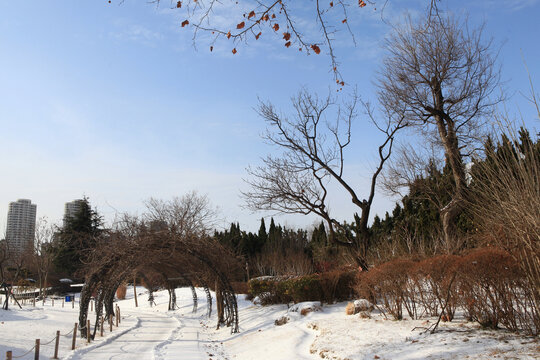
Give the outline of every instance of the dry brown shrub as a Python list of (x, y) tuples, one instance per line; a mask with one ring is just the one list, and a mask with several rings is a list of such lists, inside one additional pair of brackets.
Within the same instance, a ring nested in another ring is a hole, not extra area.
[(311, 312), (315, 311), (311, 308), (302, 308), (300, 312), (302, 316), (305, 316)]
[(232, 285), (233, 291), (237, 294), (249, 294), (249, 287), (247, 282), (231, 282), (231, 287)]
[(286, 324), (287, 322), (288, 324), (289, 318), (286, 316), (282, 316), (282, 317), (278, 319), (274, 322), (276, 326), (281, 326)]
[(357, 280), (357, 270), (352, 271), (348, 268), (343, 270), (339, 269), (331, 271), (324, 272), (319, 275), (323, 298), (322, 301), (327, 303), (331, 303), (335, 301), (341, 301), (351, 299), (354, 294)]
[(118, 300), (124, 300), (126, 296), (127, 291), (127, 287), (126, 284), (122, 284), (117, 288), (116, 292), (116, 296)]
[[(403, 309), (404, 303), (409, 301), (410, 292), (408, 290), (410, 286), (409, 281), (409, 272), (415, 263), (413, 261), (401, 259), (396, 259), (378, 266), (366, 272), (361, 274), (358, 284), (357, 289), (358, 294), (362, 297), (368, 299), (374, 304), (379, 303), (382, 305), (382, 310), (388, 312), (394, 319), (399, 320), (403, 318)], [(406, 306), (407, 310), (410, 311), (409, 302)]]
[(418, 263), (413, 271), (414, 280), (418, 294), (417, 300), (426, 312), (428, 316), (437, 316), (444, 310), (442, 316), (446, 322), (453, 319), (458, 302), (457, 289), (457, 283), (455, 280), (457, 268), (461, 257), (453, 255), (441, 255), (426, 259)]
[(457, 269), (458, 277), (458, 287), (462, 304), (467, 311), (470, 319), (479, 322), (483, 327), (498, 328), (499, 323), (511, 331), (525, 330), (530, 333), (537, 334), (539, 329), (535, 326), (535, 320), (539, 317), (535, 313), (534, 300), (527, 279), (519, 265), (509, 253), (501, 249), (495, 248), (484, 248), (476, 250), (465, 256), (459, 261)]
[(355, 313), (355, 307), (354, 303), (350, 302), (349, 302), (346, 307), (345, 309), (346, 315), (354, 315)]
[(371, 316), (370, 312), (365, 311), (361, 311), (360, 313), (359, 311), (359, 317), (362, 319), (370, 319), (371, 317)]

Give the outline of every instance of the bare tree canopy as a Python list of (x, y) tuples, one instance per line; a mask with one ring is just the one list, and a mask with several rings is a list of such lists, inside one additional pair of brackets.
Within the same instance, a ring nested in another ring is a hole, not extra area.
[(387, 109), (389, 114), (394, 113), (399, 120), (404, 116), (409, 124), (415, 126), (420, 133), (428, 136), (428, 140), (437, 142), (444, 150), (445, 158), (451, 169), (455, 188), (452, 200), (441, 209), (441, 213), (446, 240), (449, 244), (454, 237), (453, 221), (461, 211), (466, 191), (466, 180), (463, 158), (479, 141), (479, 133), (494, 107), (503, 98), (498, 92), (500, 84), (500, 73), (492, 47), (492, 42), (483, 40), (483, 27), (470, 30), (466, 21), (461, 21), (451, 15), (440, 13), (435, 7), (422, 22), (413, 22), (409, 17), (405, 24), (395, 30), (385, 45), (389, 55), (384, 61), (377, 80), (379, 102)]
[(440, 136), (451, 136), (453, 131), (461, 146), (468, 145), (473, 141), (478, 140), (476, 136), (478, 128), (488, 116), (492, 114), (493, 106), (501, 101), (501, 96), (496, 93), (500, 88), (500, 74), (492, 48), (492, 41), (483, 41), (483, 27), (470, 30), (466, 21), (461, 21), (450, 14), (428, 14), (426, 20), (416, 23), (409, 17), (401, 27), (396, 28), (386, 43), (387, 56), (384, 61), (377, 83), (379, 102), (395, 114), (405, 114), (408, 122), (422, 126), (429, 124), (438, 132), (444, 130)]
[(208, 234), (214, 227), (217, 216), (217, 210), (212, 208), (208, 197), (204, 195), (199, 195), (196, 191), (192, 191), (180, 197), (174, 197), (170, 200), (163, 200), (152, 198), (145, 202), (147, 210), (144, 216), (147, 221), (155, 227), (163, 226), (173, 232), (183, 236), (203, 236)]
[[(278, 113), (271, 104), (262, 102), (259, 107), (259, 114), (267, 121), (268, 129), (264, 139), (283, 152), (276, 156), (269, 156), (263, 159), (263, 165), (255, 168), (247, 168), (251, 178), (246, 181), (251, 186), (251, 190), (243, 194), (249, 207), (254, 210), (268, 210), (286, 213), (315, 214), (321, 217), (327, 223), (332, 241), (354, 246), (359, 252), (357, 259), (361, 266), (366, 267), (365, 257), (367, 253), (368, 233), (367, 224), (374, 196), (377, 178), (391, 153), (395, 133), (406, 124), (402, 121), (397, 123), (385, 122), (383, 127), (376, 122), (368, 104), (364, 104), (370, 119), (385, 137), (378, 149), (379, 162), (371, 178), (371, 183), (367, 197), (363, 200), (345, 177), (345, 151), (351, 142), (351, 124), (357, 115), (356, 110), (359, 99), (355, 94), (348, 103), (339, 104), (330, 96), (322, 99), (303, 90), (291, 101), (296, 112), (290, 117)], [(328, 183), (332, 180), (348, 193), (353, 203), (361, 209), (361, 217), (356, 216), (356, 237), (341, 239), (336, 236), (336, 231), (346, 232), (344, 224), (331, 216), (328, 204)]]

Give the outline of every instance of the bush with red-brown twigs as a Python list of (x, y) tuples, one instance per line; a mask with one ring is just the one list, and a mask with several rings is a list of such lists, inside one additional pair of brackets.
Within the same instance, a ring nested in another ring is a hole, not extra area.
[[(410, 270), (415, 265), (413, 261), (401, 259), (397, 259), (382, 264), (366, 272), (361, 274), (357, 291), (361, 297), (368, 299), (374, 303), (380, 303), (382, 307), (381, 311), (389, 313), (394, 319), (399, 320), (403, 318), (403, 307), (409, 300), (410, 278)], [(412, 308), (407, 305), (406, 307), (411, 317), (415, 317), (412, 313)]]
[(456, 277), (457, 268), (460, 257), (453, 255), (441, 255), (420, 261), (413, 270), (412, 277), (417, 289), (418, 301), (428, 316), (439, 316), (441, 311), (443, 320), (450, 321), (453, 319), (459, 300), (457, 296)]
[(389, 261), (360, 274), (356, 287), (357, 295), (376, 304), (381, 312), (390, 314), (394, 319), (402, 319), (405, 308), (410, 318), (416, 319), (426, 316), (439, 316), (444, 321), (450, 321), (454, 318), (457, 307), (463, 308), (468, 319), (490, 328), (496, 328), (500, 325), (509, 330), (526, 332), (533, 335), (538, 335), (538, 316), (534, 302), (534, 298), (529, 281), (516, 261), (508, 252), (498, 248), (480, 248), (462, 256), (452, 255), (441, 255), (416, 262), (400, 259)]
[(501, 249), (493, 248), (485, 248), (476, 250), (461, 258), (457, 266), (458, 280), (458, 287), (462, 305), (466, 309), (469, 319), (479, 322), (483, 326), (491, 328), (498, 328), (499, 324), (512, 331), (524, 330), (532, 334), (538, 334), (538, 328), (535, 324), (538, 320), (538, 314), (535, 314), (534, 300), (525, 276), (519, 265), (509, 253)]

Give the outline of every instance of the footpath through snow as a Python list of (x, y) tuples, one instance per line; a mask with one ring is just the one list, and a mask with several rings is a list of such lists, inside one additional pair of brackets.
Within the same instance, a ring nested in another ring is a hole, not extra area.
[(66, 359), (94, 359), (98, 360), (113, 359), (133, 359), (134, 357), (144, 359), (172, 359), (181, 354), (183, 359), (206, 359), (204, 351), (200, 347), (199, 330), (200, 326), (199, 322), (192, 318), (181, 319), (173, 315), (154, 311), (143, 310), (138, 312), (128, 311), (138, 319), (135, 327), (129, 329), (113, 339), (99, 343), (94, 346), (82, 347)]
[(157, 292), (154, 297), (155, 305), (150, 306), (145, 300), (147, 295), (144, 288), (139, 288), (139, 307), (135, 308), (133, 299), (117, 302), (122, 310), (122, 315), (136, 323), (115, 336), (88, 346), (83, 346), (65, 358), (70, 360), (87, 359), (106, 360), (113, 359), (151, 359), (160, 360), (181, 358), (187, 360), (205, 360), (212, 354), (208, 351), (206, 335), (202, 332), (205, 319), (206, 305), (204, 292), (198, 291), (199, 301), (198, 312), (192, 313), (192, 301), (191, 292), (183, 291), (189, 289), (177, 289), (179, 304), (183, 305), (179, 310), (172, 312), (167, 310), (168, 297), (167, 292)]

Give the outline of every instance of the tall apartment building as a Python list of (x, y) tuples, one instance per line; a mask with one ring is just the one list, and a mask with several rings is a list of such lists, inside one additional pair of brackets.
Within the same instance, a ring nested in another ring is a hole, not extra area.
[(33, 246), (36, 221), (37, 204), (31, 204), (31, 200), (27, 199), (19, 199), (15, 202), (11, 202), (9, 205), (6, 234), (6, 240), (9, 245), (11, 251), (18, 253), (22, 253), (26, 249)]
[(82, 205), (83, 202), (84, 204), (84, 200), (80, 199), (77, 199), (71, 202), (68, 202), (65, 204), (65, 208), (63, 221), (63, 225), (66, 226), (68, 219), (73, 219), (80, 210)]

